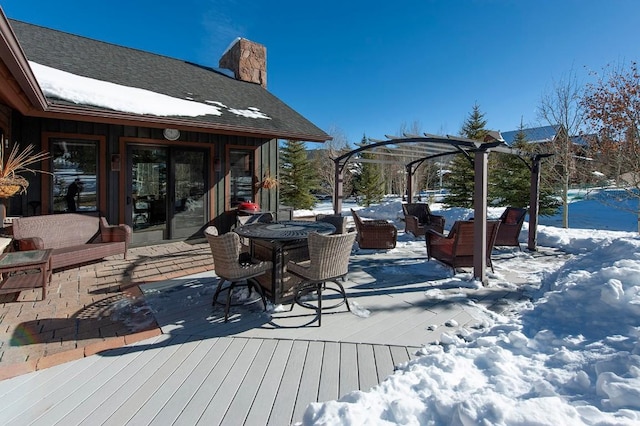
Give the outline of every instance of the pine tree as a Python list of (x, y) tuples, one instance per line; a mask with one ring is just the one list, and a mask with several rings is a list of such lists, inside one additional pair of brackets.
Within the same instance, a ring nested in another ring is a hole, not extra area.
[[(450, 166), (450, 172), (447, 177), (446, 187), (449, 193), (444, 197), (443, 203), (448, 207), (460, 207), (469, 208), (473, 207), (474, 203), (473, 197), (474, 193), (474, 173), (473, 158), (470, 159), (462, 154), (454, 156)], [(484, 118), (484, 113), (481, 112), (479, 106), (475, 104), (471, 113), (461, 128), (460, 135), (467, 138), (478, 140), (483, 140), (487, 133), (485, 127), (487, 122)]]
[[(384, 195), (384, 189), (383, 180), (379, 165), (371, 162), (364, 162), (360, 164), (360, 169), (354, 180), (354, 188), (359, 199), (359, 203), (367, 207), (382, 200)], [(361, 153), (361, 158), (368, 160), (374, 159), (374, 155), (369, 152), (365, 151)], [(367, 140), (364, 134), (362, 140), (359, 146), (367, 145)]]
[(288, 205), (296, 209), (309, 209), (314, 206), (316, 200), (312, 193), (312, 191), (318, 188), (318, 179), (309, 159), (303, 142), (290, 140), (287, 140), (280, 149), (280, 192), (282, 203)]

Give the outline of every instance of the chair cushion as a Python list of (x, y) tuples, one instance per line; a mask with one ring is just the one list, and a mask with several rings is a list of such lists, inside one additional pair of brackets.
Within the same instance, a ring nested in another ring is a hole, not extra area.
[(517, 210), (510, 209), (508, 212), (506, 217), (504, 221), (505, 224), (517, 224), (520, 216), (520, 212)]

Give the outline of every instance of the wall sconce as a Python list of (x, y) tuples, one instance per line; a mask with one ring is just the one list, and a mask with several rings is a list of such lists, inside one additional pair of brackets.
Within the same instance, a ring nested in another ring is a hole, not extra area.
[(112, 154), (111, 159), (111, 170), (114, 171), (120, 171), (120, 165), (121, 159), (120, 154)]

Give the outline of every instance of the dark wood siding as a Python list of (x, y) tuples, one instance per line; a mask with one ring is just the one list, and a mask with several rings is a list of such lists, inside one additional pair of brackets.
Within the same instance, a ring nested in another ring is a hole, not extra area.
[[(106, 192), (107, 202), (101, 212), (112, 223), (122, 222), (122, 207), (126, 201), (125, 197), (121, 192), (122, 184), (121, 180), (126, 178), (126, 171), (123, 167), (119, 173), (110, 171), (111, 156), (119, 153), (122, 157), (122, 165), (126, 164), (122, 150), (122, 141), (127, 139), (144, 140), (168, 146), (178, 146), (186, 143), (192, 146), (202, 145), (203, 148), (212, 148), (212, 156), (209, 160), (212, 172), (209, 177), (209, 195), (212, 208), (210, 220), (223, 231), (228, 230), (235, 221), (235, 213), (225, 211), (225, 152), (228, 145), (252, 147), (256, 149), (257, 170), (262, 177), (267, 170), (275, 176), (278, 166), (278, 141), (239, 135), (230, 135), (182, 130), (180, 139), (174, 142), (166, 140), (163, 136), (163, 129), (135, 126), (25, 117), (14, 111), (13, 115), (12, 138), (22, 146), (33, 143), (39, 151), (42, 146), (42, 139), (45, 134), (56, 134), (73, 135), (78, 138), (96, 136), (106, 138), (106, 157), (100, 159), (100, 166), (106, 170), (106, 178), (101, 187)], [(25, 176), (31, 184), (26, 194), (12, 197), (8, 202), (8, 216), (25, 216), (51, 212), (35, 210), (29, 207), (29, 202), (41, 202), (42, 179), (50, 179), (49, 175), (38, 174)], [(256, 195), (256, 199), (264, 210), (278, 211), (278, 191), (260, 189)]]

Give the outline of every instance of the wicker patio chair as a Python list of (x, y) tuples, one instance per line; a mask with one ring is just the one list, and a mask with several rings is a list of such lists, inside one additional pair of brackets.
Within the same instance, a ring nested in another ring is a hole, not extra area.
[(362, 249), (390, 249), (395, 248), (397, 240), (397, 228), (391, 223), (385, 220), (364, 220), (359, 216), (357, 212), (351, 209), (352, 214), (356, 228), (358, 246)]
[[(289, 261), (287, 265), (288, 272), (302, 279), (301, 283), (297, 284), (294, 291), (294, 300), (291, 306), (291, 311), (295, 304), (317, 311), (318, 326), (321, 325), (322, 309), (331, 309), (346, 304), (347, 310), (351, 311), (344, 287), (338, 280), (344, 280), (348, 272), (349, 258), (356, 236), (356, 232), (328, 235), (323, 235), (313, 232), (308, 235), (308, 244), (310, 260), (298, 263)], [(329, 306), (322, 306), (322, 293), (325, 289), (339, 293), (341, 297), (340, 301)], [(304, 295), (317, 291), (317, 301), (316, 305), (303, 299)], [(328, 286), (326, 282), (333, 282), (336, 286)]]
[[(212, 305), (218, 304), (218, 298), (221, 292), (227, 292), (227, 297), (225, 303), (225, 322), (228, 322), (229, 310), (231, 305), (232, 293), (234, 288), (240, 286), (247, 286), (250, 292), (255, 289), (260, 295), (265, 311), (267, 307), (265, 297), (261, 286), (255, 278), (272, 269), (272, 262), (268, 261), (261, 261), (258, 263), (253, 263), (249, 260), (245, 258), (241, 258), (241, 249), (240, 238), (235, 232), (229, 232), (222, 235), (218, 235), (217, 227), (210, 226), (205, 229), (204, 233), (209, 243), (213, 259), (215, 272), (219, 279), (217, 287), (213, 297)], [(224, 282), (229, 282), (229, 286), (223, 287)]]
[[(273, 213), (269, 212), (265, 212), (261, 213), (258, 213), (246, 215), (238, 215), (236, 218), (236, 227), (254, 223), (270, 223), (274, 221), (274, 217)], [(250, 242), (248, 238), (240, 237), (241, 251), (245, 253), (250, 253)]]
[(401, 205), (404, 213), (405, 227), (405, 232), (413, 234), (416, 238), (425, 235), (427, 229), (432, 229), (440, 233), (444, 232), (445, 220), (444, 216), (436, 215), (432, 214), (428, 204), (424, 203), (406, 203)]
[(336, 230), (333, 234), (342, 234), (346, 232), (347, 226), (347, 217), (340, 215), (332, 215), (318, 214), (315, 218), (316, 221), (319, 221), (329, 223), (335, 226)]
[(527, 210), (523, 208), (507, 207), (504, 211), (499, 219), (501, 223), (496, 237), (495, 246), (516, 246), (521, 249), (519, 241), (519, 236), (526, 216)]
[[(433, 258), (447, 265), (452, 267), (455, 273), (456, 268), (463, 267), (472, 267), (474, 254), (474, 221), (456, 221), (449, 232), (446, 236), (434, 230), (427, 230), (426, 237), (426, 243), (428, 260)], [(487, 221), (487, 242), (486, 265), (491, 267), (493, 272), (493, 267), (491, 259), (491, 255), (495, 242), (497, 233), (501, 223), (497, 221)]]

